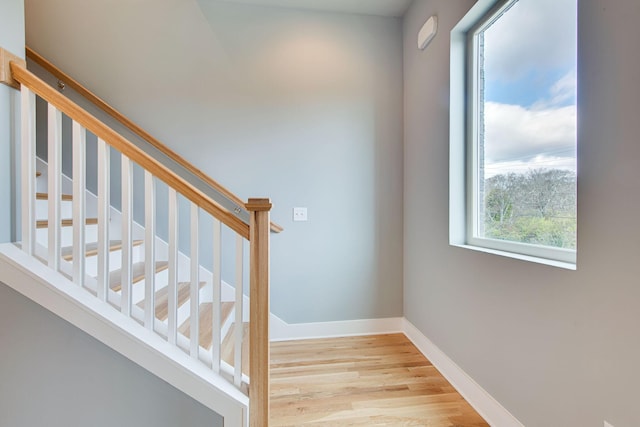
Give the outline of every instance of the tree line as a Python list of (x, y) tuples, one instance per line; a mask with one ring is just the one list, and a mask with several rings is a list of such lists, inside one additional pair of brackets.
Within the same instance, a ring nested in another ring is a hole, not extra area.
[(484, 237), (557, 247), (575, 249), (577, 236), (576, 172), (558, 169), (534, 169), (524, 173), (509, 173), (497, 175), (484, 180), (484, 209), (483, 213)]

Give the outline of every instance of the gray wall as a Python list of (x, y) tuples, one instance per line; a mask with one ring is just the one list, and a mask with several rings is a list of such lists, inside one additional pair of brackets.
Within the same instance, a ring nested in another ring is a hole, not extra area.
[[(639, 426), (638, 395), (640, 348), (640, 311), (637, 304), (640, 299), (640, 166), (638, 103), (640, 99), (640, 58), (637, 54), (637, 43), (640, 39), (640, 3), (636, 0), (579, 0), (579, 53), (578, 252), (577, 271), (569, 271), (448, 246), (448, 131), (449, 31), (473, 4), (470, 0), (417, 0), (405, 17), (405, 168), (404, 307), (406, 317), (527, 426), (602, 427), (604, 418), (617, 427)], [(417, 50), (414, 42), (419, 28), (431, 14), (438, 14), (440, 30), (432, 45), (424, 53)]]
[(0, 362), (0, 426), (22, 427), (43, 426), (52, 427), (101, 426), (173, 427), (178, 426), (211, 427), (224, 425), (220, 416), (91, 337), (0, 282), (0, 341), (3, 347)]
[[(397, 20), (303, 12), (207, 3), (200, 9), (191, 1), (90, 2), (28, 0), (28, 42), (166, 142), (171, 141), (174, 149), (243, 196), (270, 195), (276, 203), (273, 217), (288, 229), (274, 239), (273, 310), (290, 322), (398, 315), (402, 273), (397, 270), (403, 252), (395, 232), (401, 227), (402, 195), (398, 177), (402, 170), (400, 82)], [(448, 32), (472, 5), (472, 0), (416, 0), (404, 20), (404, 163), (404, 315), (527, 426), (601, 426), (604, 418), (617, 427), (640, 425), (636, 407), (640, 352), (639, 278), (640, 218), (638, 121), (635, 112), (640, 93), (640, 59), (634, 54), (640, 31), (635, 21), (640, 14), (637, 0), (579, 0), (579, 217), (578, 270), (573, 272), (448, 246), (448, 119), (449, 47)], [(424, 53), (415, 49), (415, 37), (423, 22), (433, 13), (439, 16), (440, 33)], [(310, 223), (290, 223), (290, 209), (296, 204), (310, 207)], [(349, 217), (370, 207), (381, 207), (376, 216)], [(131, 81), (127, 74), (133, 70), (148, 73), (143, 81)], [(257, 160), (270, 159), (266, 167)], [(264, 170), (272, 173), (256, 178)]]
[[(400, 19), (280, 9), (191, 0), (124, 1), (27, 0), (27, 43), (158, 137), (185, 158), (242, 197), (269, 196), (275, 204), (272, 219), (285, 227), (285, 232), (272, 238), (272, 311), (290, 323), (400, 316), (402, 312), (402, 25)], [(293, 206), (309, 207), (309, 222), (292, 223)]]
[[(12, 240), (12, 161), (13, 155), (12, 142), (12, 103), (19, 99), (18, 92), (0, 83), (0, 242), (8, 242)], [(24, 7), (23, 0), (3, 0), (0, 4), (0, 46), (18, 56), (24, 57), (25, 32), (24, 27)]]

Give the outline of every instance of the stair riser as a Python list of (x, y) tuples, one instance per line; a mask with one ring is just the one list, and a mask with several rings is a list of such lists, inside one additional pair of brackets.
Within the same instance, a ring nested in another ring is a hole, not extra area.
[[(114, 250), (110, 251), (109, 260), (109, 271), (113, 271), (121, 268), (122, 264), (122, 250)], [(94, 276), (98, 275), (98, 256), (90, 256), (85, 258), (85, 267), (87, 274)], [(142, 245), (132, 247), (132, 262), (134, 263), (144, 261), (144, 246)]]
[[(36, 191), (41, 193), (45, 193), (48, 191), (47, 176), (47, 168), (46, 164), (43, 164), (41, 160), (37, 159), (38, 164), (36, 168), (42, 175), (36, 178)], [(71, 185), (68, 185), (68, 191), (72, 191)], [(64, 182), (65, 181), (63, 178), (63, 186), (66, 186)]]
[[(145, 298), (145, 280), (141, 280), (133, 285), (132, 297), (134, 304), (136, 304), (141, 301)], [(166, 286), (168, 282), (168, 269), (161, 272), (155, 274), (155, 287), (156, 291)]]
[[(61, 227), (60, 237), (61, 239), (61, 247), (72, 246), (73, 244), (73, 229), (72, 225), (67, 227)], [(85, 225), (85, 242), (89, 243), (97, 241), (97, 225)], [(36, 241), (44, 247), (48, 247), (48, 228), (41, 228), (36, 230)]]
[(234, 307), (226, 319), (222, 319), (221, 330), (221, 336), (224, 337), (227, 335), (231, 327), (235, 321), (235, 311), (236, 313), (235, 307)]
[[(48, 212), (49, 206), (48, 200), (36, 200), (36, 220), (43, 220), (48, 219)], [(61, 201), (60, 204), (61, 218), (71, 218), (73, 213), (73, 206), (71, 201)]]
[[(178, 310), (178, 325), (182, 325), (191, 315), (191, 301), (189, 298)], [(199, 303), (207, 302), (211, 302), (211, 285), (208, 284), (201, 289), (200, 290), (200, 299)]]
[[(178, 325), (180, 325), (186, 321), (190, 316), (190, 299), (187, 299), (178, 309)], [(199, 303), (211, 302), (210, 297), (208, 300), (207, 297), (211, 295), (211, 285), (206, 285), (199, 289)], [(166, 282), (164, 282), (160, 288), (156, 282), (156, 293), (164, 287), (166, 287)], [(168, 323), (167, 319), (161, 320), (157, 318), (157, 322), (166, 324)], [(140, 288), (135, 290), (137, 296), (139, 291), (140, 293)], [(144, 284), (141, 284), (143, 288), (144, 288)], [(144, 293), (144, 289), (142, 289), (143, 294)], [(136, 304), (139, 302), (141, 301), (137, 301)]]
[[(41, 193), (48, 193), (48, 165), (41, 158), (36, 158), (36, 170), (42, 173), (42, 175), (36, 178), (36, 192)], [(73, 194), (73, 182), (66, 175), (62, 175), (61, 182), (61, 194)], [(87, 198), (91, 195), (87, 190)]]

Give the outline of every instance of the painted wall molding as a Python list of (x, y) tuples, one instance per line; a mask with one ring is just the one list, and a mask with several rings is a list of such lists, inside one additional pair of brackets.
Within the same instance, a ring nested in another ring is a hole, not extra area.
[(370, 335), (402, 332), (403, 322), (403, 318), (399, 317), (393, 318), (374, 319), (339, 321), (310, 323), (290, 324), (284, 321), (272, 313), (270, 317), (270, 337), (271, 341), (281, 341), (322, 338), (351, 336), (362, 335)]

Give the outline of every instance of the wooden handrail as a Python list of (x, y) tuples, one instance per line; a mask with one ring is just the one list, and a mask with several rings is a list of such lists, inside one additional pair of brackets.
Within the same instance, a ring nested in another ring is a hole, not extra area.
[(10, 61), (10, 67), (13, 79), (27, 87), (88, 130), (164, 182), (201, 208), (212, 215), (244, 238), (249, 239), (249, 225), (244, 222), (208, 196), (194, 187), (183, 178), (106, 125), (50, 86), (25, 68), (22, 64), (16, 61)]
[[(86, 88), (70, 76), (58, 68), (45, 58), (27, 46), (26, 49), (26, 56), (45, 69), (55, 77), (63, 82), (99, 108), (171, 159), (177, 163), (238, 206), (246, 209), (245, 202), (229, 190), (190, 163), (128, 118)], [(271, 221), (270, 226), (271, 231), (278, 233), (283, 232), (283, 227)]]

